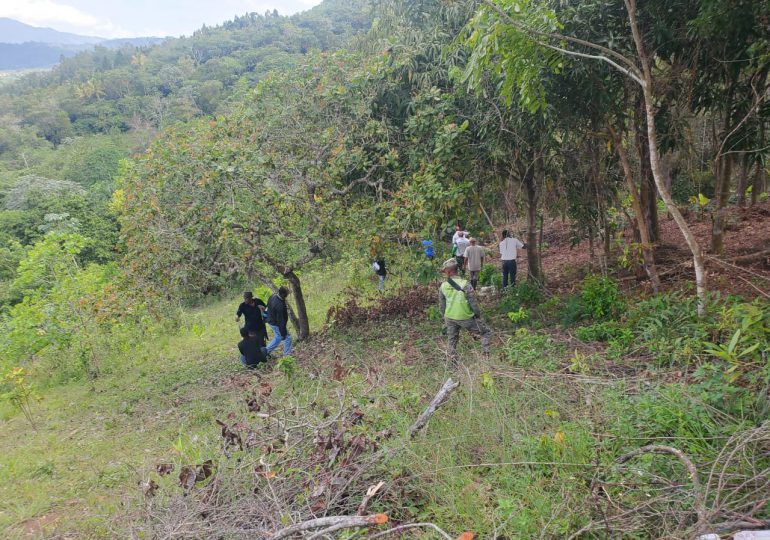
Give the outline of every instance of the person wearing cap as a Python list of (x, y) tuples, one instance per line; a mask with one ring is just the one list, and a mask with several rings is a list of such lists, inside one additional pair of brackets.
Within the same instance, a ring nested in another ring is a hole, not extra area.
[(477, 288), (479, 275), (484, 263), (486, 253), (484, 248), (477, 245), (477, 241), (474, 237), (469, 239), (470, 244), (465, 251), (465, 267), (470, 273), (470, 278), (471, 284), (474, 290)]
[(255, 298), (251, 291), (246, 291), (243, 295), (244, 301), (240, 304), (236, 313), (236, 322), (240, 323), (240, 318), (243, 314), (245, 320), (243, 329), (247, 332), (252, 329), (256, 331), (257, 335), (264, 344), (267, 338), (267, 332), (263, 316), (263, 312), (267, 309), (265, 303), (258, 297)]
[(439, 300), (441, 311), (444, 316), (449, 341), (448, 354), (453, 363), (457, 361), (457, 344), (459, 340), (459, 333), (461, 329), (465, 329), (475, 335), (479, 335), (482, 343), (482, 351), (485, 356), (489, 356), (490, 330), (480, 319), (480, 313), (474, 289), (467, 280), (458, 277), (458, 264), (456, 259), (452, 258), (445, 261), (442, 266), (442, 272), (448, 279), (439, 286)]

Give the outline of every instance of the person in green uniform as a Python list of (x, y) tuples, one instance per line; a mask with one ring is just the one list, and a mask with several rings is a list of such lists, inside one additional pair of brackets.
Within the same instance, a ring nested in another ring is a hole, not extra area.
[(449, 344), (448, 353), (450, 359), (454, 362), (458, 361), (457, 352), (457, 345), (459, 338), (460, 329), (466, 329), (472, 334), (480, 336), (482, 345), (482, 351), (485, 356), (489, 355), (490, 338), (491, 334), (490, 329), (480, 320), (480, 313), (474, 289), (467, 280), (458, 277), (458, 264), (456, 259), (452, 258), (444, 262), (442, 266), (442, 273), (448, 278), (439, 286), (439, 301), (442, 314), (443, 313), (447, 330)]

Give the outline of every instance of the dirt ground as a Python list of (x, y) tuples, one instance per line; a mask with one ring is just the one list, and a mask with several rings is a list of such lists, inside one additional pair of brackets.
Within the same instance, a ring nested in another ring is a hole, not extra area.
[[(737, 294), (749, 299), (762, 296), (770, 299), (770, 201), (747, 208), (730, 207), (725, 238), (725, 253), (718, 258), (710, 252), (711, 228), (712, 224), (710, 216), (706, 215), (699, 219), (688, 215), (688, 222), (705, 252), (709, 290), (729, 294)], [(570, 224), (557, 218), (545, 222), (543, 233), (543, 264), (549, 290), (562, 293), (568, 292), (579, 284), (580, 278), (591, 270), (600, 271), (602, 246), (596, 244), (592, 261), (588, 241), (573, 245), (570, 238)], [(694, 282), (691, 256), (683, 237), (675, 222), (668, 215), (660, 215), (660, 240), (655, 247), (656, 261), (664, 289), (680, 288), (685, 281)], [(623, 249), (615, 242), (609, 267), (620, 269), (609, 271), (628, 290), (649, 288), (648, 279), (638, 277), (632, 269), (626, 270), (616, 265)], [(519, 273), (526, 273), (527, 255), (524, 249), (519, 259)], [(633, 242), (632, 230), (623, 231), (625, 244)]]

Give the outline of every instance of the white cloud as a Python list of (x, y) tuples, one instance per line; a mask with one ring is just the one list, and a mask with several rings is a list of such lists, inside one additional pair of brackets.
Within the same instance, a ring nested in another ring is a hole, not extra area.
[(131, 34), (126, 30), (106, 20), (102, 20), (90, 14), (69, 5), (56, 2), (52, 0), (7, 0), (0, 3), (0, 16), (12, 18), (34, 26), (49, 26), (59, 30), (103, 37), (125, 37)]

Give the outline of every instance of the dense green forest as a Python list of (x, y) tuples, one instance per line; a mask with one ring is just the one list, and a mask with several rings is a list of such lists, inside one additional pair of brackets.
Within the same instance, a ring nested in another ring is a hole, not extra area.
[[(0, 421), (8, 425), (8, 462), (0, 468), (0, 479), (19, 484), (17, 503), (0, 505), (0, 525), (14, 535), (74, 533), (83, 537), (190, 538), (375, 537), (384, 519), (413, 538), (454, 538), (465, 530), (484, 538), (679, 538), (770, 526), (768, 441), (770, 436), (770, 213), (768, 172), (770, 107), (770, 4), (755, 0), (565, 1), (328, 0), (297, 16), (248, 14), (151, 47), (98, 48), (0, 86)], [(494, 355), (484, 359), (464, 340), (460, 368), (446, 362), (435, 288), (455, 225), (470, 231), (494, 254), (481, 273), (483, 311), (494, 330)], [(235, 293), (251, 288), (264, 299), (283, 284), (291, 289), (290, 316), (299, 349), (250, 377), (237, 370), (233, 357)], [(527, 243), (518, 286), (502, 292), (495, 247), (504, 227)], [(411, 423), (447, 378), (462, 384), (424, 431)], [(66, 464), (72, 436), (100, 472), (94, 477)], [(383, 296), (369, 282), (373, 258), (387, 259), (392, 275)], [(94, 511), (69, 520), (56, 516), (69, 500)], [(424, 258), (420, 241), (435, 242), (437, 260)], [(52, 456), (46, 462), (29, 458), (25, 445)], [(120, 508), (108, 501), (117, 493), (128, 497)], [(54, 451), (46, 430), (65, 441)], [(115, 447), (99, 443), (106, 433), (115, 437)]]

